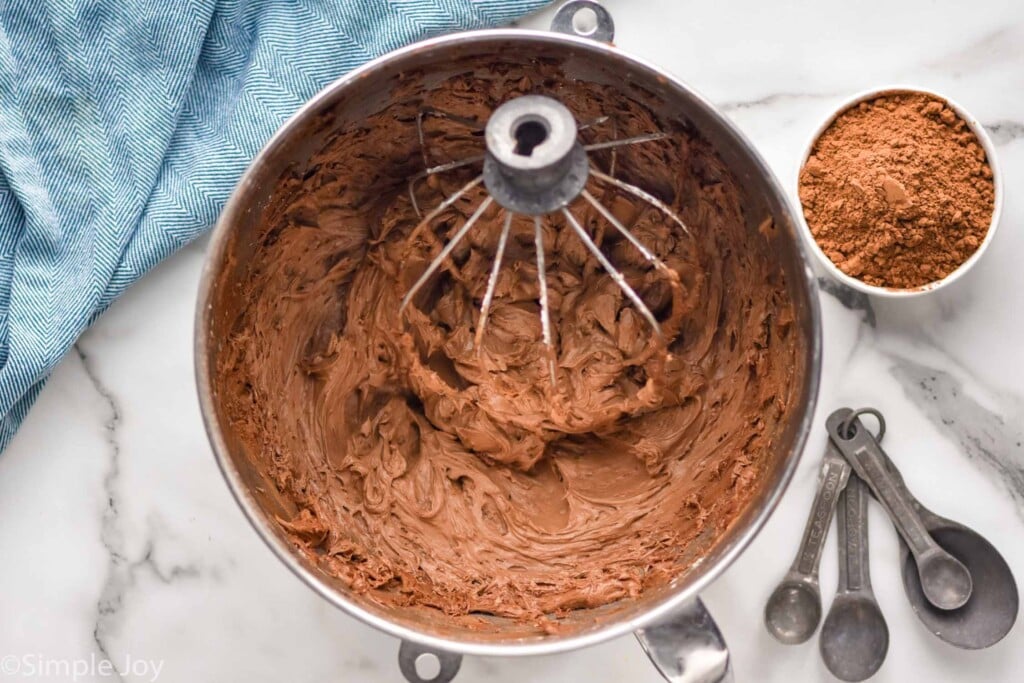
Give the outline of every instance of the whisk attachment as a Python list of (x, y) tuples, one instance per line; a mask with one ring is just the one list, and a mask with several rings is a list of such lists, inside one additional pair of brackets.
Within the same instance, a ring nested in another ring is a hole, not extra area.
[(499, 107), (489, 119), (485, 129), (486, 152), (483, 169), (484, 182), (489, 192), (502, 206), (513, 212), (536, 216), (553, 212), (573, 201), (587, 184), (589, 165), (587, 153), (577, 138), (577, 126), (571, 112), (557, 100), (540, 95), (525, 95), (509, 101)]
[[(472, 343), (480, 352), (515, 217), (519, 215), (532, 217), (537, 271), (541, 329), (548, 374), (552, 387), (557, 382), (557, 357), (552, 326), (543, 237), (543, 216), (560, 213), (571, 229), (649, 325), (659, 345), (665, 345), (667, 335), (675, 332), (681, 320), (682, 287), (678, 274), (635, 236), (609, 209), (585, 189), (590, 178), (651, 205), (676, 224), (689, 236), (690, 230), (670, 206), (643, 189), (614, 177), (614, 164), (606, 174), (591, 164), (587, 153), (610, 149), (613, 161), (619, 147), (660, 141), (668, 136), (663, 131), (582, 145), (577, 132), (609, 120), (606, 115), (579, 126), (570, 111), (554, 98), (527, 94), (506, 102), (495, 110), (484, 127), (485, 154), (430, 166), (424, 146), (423, 154), (425, 170), (409, 179), (409, 193), (415, 212), (422, 217), (406, 240), (410, 245), (435, 219), (482, 182), (489, 194), (444, 245), (401, 300), (400, 315), (494, 203), (505, 212)], [(663, 324), (620, 270), (612, 263), (568, 206), (581, 197), (666, 280), (671, 291), (672, 313)], [(424, 216), (416, 202), (415, 183), (432, 175), (469, 166), (483, 162), (482, 172)], [(481, 127), (476, 121), (434, 110), (426, 110), (417, 117), (417, 129), (421, 145), (425, 145), (423, 118), (436, 115), (477, 131)], [(426, 230), (435, 246), (442, 240)]]
[(541, 313), (542, 339), (543, 339), (549, 372), (549, 378), (553, 387), (556, 383), (556, 355), (554, 347), (550, 318), (550, 309), (548, 292), (541, 220), (539, 216), (534, 216), (533, 220), (534, 224), (535, 243), (538, 277), (539, 294)]
[(482, 341), (495, 291), (510, 232), (513, 214), (506, 212), (505, 218), (496, 251), (495, 258), (489, 277), (486, 291), (481, 306), (479, 320), (474, 339), (474, 346), (478, 351), (482, 349)]
[(586, 247), (594, 256), (620, 289), (632, 302), (651, 326), (659, 340), (663, 339), (662, 329), (656, 318), (637, 293), (627, 282), (624, 275), (613, 265), (593, 241), (573, 214), (564, 206), (562, 212), (566, 220)]
[(692, 236), (689, 229), (679, 216), (666, 204), (656, 197), (636, 186), (617, 179), (610, 175), (601, 172), (596, 169), (592, 169), (592, 173), (595, 178), (601, 181), (609, 184), (634, 196), (655, 207), (672, 220), (684, 231), (687, 236)]
[(409, 290), (401, 302), (400, 309), (400, 314), (430, 278), (441, 266), (451, 253), (468, 233), (494, 200), (489, 196), (483, 200), (470, 217), (442, 249), (440, 253), (430, 264)]

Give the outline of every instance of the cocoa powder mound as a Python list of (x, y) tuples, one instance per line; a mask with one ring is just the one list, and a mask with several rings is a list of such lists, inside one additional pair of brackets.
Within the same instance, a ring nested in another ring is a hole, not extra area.
[(945, 277), (967, 260), (983, 241), (993, 216), (995, 191), (992, 171), (980, 142), (961, 117), (941, 99), (918, 93), (891, 93), (863, 102), (841, 114), (818, 139), (800, 173), (799, 194), (807, 223), (819, 246), (840, 270), (871, 285), (902, 289), (918, 288)]

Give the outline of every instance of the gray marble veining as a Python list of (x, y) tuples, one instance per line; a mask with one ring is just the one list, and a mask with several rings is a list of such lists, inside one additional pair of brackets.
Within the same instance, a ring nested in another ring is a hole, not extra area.
[(1024, 517), (1024, 432), (1021, 428), (1019, 405), (1016, 414), (1005, 417), (983, 406), (965, 392), (962, 383), (946, 370), (927, 366), (906, 358), (894, 358), (892, 374), (899, 381), (910, 400), (945, 434), (958, 445), (964, 456), (982, 468), (1004, 486), (1016, 502), (1018, 514)]
[(1012, 120), (1000, 120), (984, 124), (987, 131), (989, 132), (994, 144), (998, 146), (1006, 145), (1023, 137), (1024, 137), (1024, 123)]
[(95, 620), (92, 635), (99, 653), (109, 661), (113, 658), (107, 641), (110, 630), (115, 623), (124, 598), (125, 585), (127, 581), (126, 560), (123, 550), (123, 536), (119, 527), (118, 511), (120, 493), (118, 483), (120, 468), (121, 451), (117, 439), (117, 431), (122, 416), (116, 397), (101, 383), (81, 345), (75, 344), (74, 350), (95, 392), (106, 406), (109, 416), (104, 424), (105, 438), (109, 449), (107, 454), (108, 466), (103, 481), (103, 488), (106, 498), (106, 506), (102, 513), (101, 542), (108, 555), (106, 578), (97, 602)]

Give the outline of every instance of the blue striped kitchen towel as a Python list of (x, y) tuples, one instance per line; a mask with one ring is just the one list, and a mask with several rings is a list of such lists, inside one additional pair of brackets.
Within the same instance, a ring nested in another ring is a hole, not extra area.
[(288, 115), (330, 81), (375, 56), (428, 35), (505, 23), (542, 5), (549, 0), (0, 0), (0, 448), (6, 446), (52, 368), (99, 313), (152, 266), (212, 225), (236, 181), (252, 157)]

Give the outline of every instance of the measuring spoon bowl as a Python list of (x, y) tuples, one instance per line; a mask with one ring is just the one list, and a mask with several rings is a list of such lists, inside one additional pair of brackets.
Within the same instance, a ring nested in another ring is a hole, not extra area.
[(816, 579), (788, 574), (786, 578), (778, 585), (769, 598), (765, 612), (765, 621), (768, 631), (781, 643), (791, 645), (799, 644), (807, 641), (814, 633), (821, 619), (822, 605), (818, 583)]
[(905, 592), (917, 616), (932, 633), (949, 644), (965, 649), (980, 649), (992, 646), (1004, 638), (1014, 625), (1019, 609), (1018, 589), (1010, 567), (995, 547), (982, 536), (970, 528), (935, 514), (915, 501), (925, 525), (940, 546), (964, 563), (974, 580), (971, 597), (960, 609), (942, 610), (934, 607), (924, 595), (911, 553), (906, 544), (901, 542), (902, 576)]
[(982, 649), (995, 644), (1008, 634), (1015, 622), (1019, 608), (1019, 598), (1015, 580), (1005, 560), (989, 542), (972, 530), (954, 524), (945, 528), (933, 528), (932, 533), (937, 542), (963, 561), (974, 578), (974, 588), (970, 599), (960, 609), (944, 610), (936, 608), (924, 595), (909, 549), (903, 544), (902, 554), (903, 558), (902, 576), (905, 592), (917, 616), (934, 635), (955, 646), (965, 649)]
[(829, 671), (842, 681), (863, 681), (875, 674), (886, 659), (889, 642), (889, 633), (885, 619), (875, 599), (859, 592), (837, 595), (823, 624), (819, 642), (821, 655)]
[[(943, 548), (936, 542), (935, 547), (923, 553), (916, 559), (917, 571), (922, 590), (926, 597), (934, 606), (947, 611), (961, 607), (968, 601), (973, 589), (973, 581), (972, 576), (966, 566)], [(935, 541), (933, 533), (929, 529), (929, 533)]]

